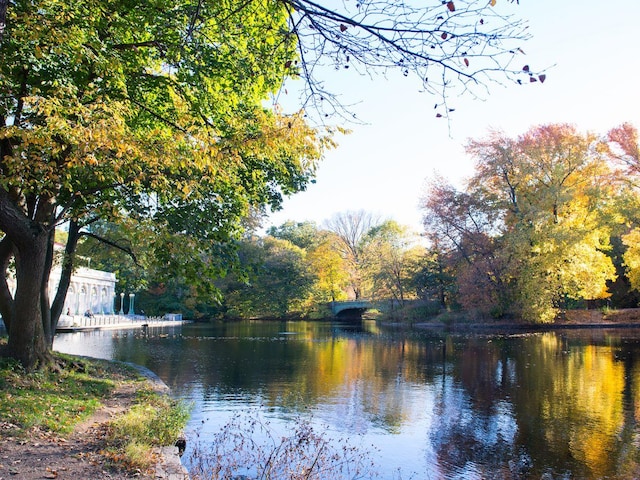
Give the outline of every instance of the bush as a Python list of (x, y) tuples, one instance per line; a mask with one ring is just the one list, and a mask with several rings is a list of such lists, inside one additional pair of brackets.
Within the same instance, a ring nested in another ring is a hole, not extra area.
[(309, 421), (301, 419), (296, 420), (295, 429), (289, 436), (278, 436), (268, 424), (262, 420), (259, 414), (255, 412), (246, 416), (240, 415), (234, 418), (216, 434), (207, 447), (197, 440), (188, 462), (191, 466), (190, 475), (193, 480), (241, 478), (255, 478), (265, 480), (287, 479), (292, 480), (373, 478), (377, 477), (375, 467), (368, 454), (351, 445), (345, 439), (329, 440), (325, 434), (316, 432)]

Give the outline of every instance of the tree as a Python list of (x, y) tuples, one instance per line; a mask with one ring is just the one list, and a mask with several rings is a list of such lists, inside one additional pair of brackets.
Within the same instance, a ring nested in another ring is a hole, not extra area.
[(438, 238), (434, 237), (431, 242), (431, 247), (422, 258), (413, 276), (412, 282), (412, 286), (417, 296), (423, 300), (437, 302), (440, 309), (447, 309), (451, 307), (455, 298), (456, 284), (455, 274), (449, 261), (449, 256), (439, 248)]
[(370, 213), (361, 210), (359, 211), (348, 211), (337, 214), (327, 222), (327, 228), (336, 235), (339, 240), (336, 244), (338, 251), (346, 263), (349, 274), (352, 292), (356, 299), (363, 298), (365, 286), (364, 271), (364, 259), (362, 253), (363, 246), (362, 242), (371, 228), (378, 224), (378, 219)]
[(322, 238), (317, 226), (314, 222), (298, 222), (288, 221), (279, 226), (272, 226), (267, 230), (268, 235), (284, 240), (288, 240), (293, 244), (303, 249), (308, 249), (316, 245), (321, 242)]
[(354, 69), (361, 74), (370, 74), (374, 71), (398, 70), (404, 76), (414, 75), (420, 82), (423, 89), (437, 97), (436, 116), (448, 116), (453, 109), (448, 104), (448, 99), (471, 91), (478, 95), (478, 88), (486, 90), (487, 84), (500, 77), (521, 83), (544, 82), (545, 74), (534, 74), (534, 69), (517, 60), (523, 53), (520, 43), (528, 38), (526, 24), (514, 18), (507, 2), (483, 1), (431, 1), (415, 3), (406, 1), (340, 2), (302, 0), (280, 0), (286, 5), (290, 15), (291, 34), (297, 38), (298, 58), (286, 63), (305, 81), (304, 88), (306, 107), (316, 107), (323, 116), (343, 111), (342, 106), (318, 77), (326, 67), (338, 70)]
[(226, 316), (238, 318), (247, 318), (266, 317), (283, 318), (292, 313), (299, 313), (307, 302), (312, 291), (316, 276), (307, 268), (305, 251), (289, 241), (267, 236), (242, 242), (240, 250), (241, 266), (238, 270), (239, 275), (234, 274), (223, 282), (223, 306)]
[(371, 279), (373, 298), (392, 299), (402, 307), (407, 299), (414, 296), (409, 287), (411, 280), (415, 273), (419, 260), (424, 252), (422, 248), (416, 245), (416, 240), (407, 227), (403, 226), (392, 220), (388, 220), (370, 229), (363, 241), (363, 252), (365, 260), (367, 274)]
[(471, 182), (471, 187), (480, 196), (486, 195), (501, 213), (504, 224), (502, 237), (503, 251), (511, 258), (510, 269), (520, 315), (531, 320), (552, 321), (565, 299), (600, 299), (608, 297), (607, 282), (615, 279), (615, 270), (610, 258), (606, 253), (610, 248), (611, 225), (604, 221), (603, 211), (608, 199), (615, 196), (615, 182), (604, 158), (599, 153), (599, 143), (595, 135), (578, 133), (571, 125), (556, 124), (534, 127), (514, 141), (498, 134), (485, 141), (470, 142), (468, 149), (478, 160), (477, 173)]
[(631, 189), (621, 189), (623, 193), (628, 192), (626, 205), (622, 204), (622, 209), (626, 208), (628, 212), (626, 216), (629, 226), (626, 231), (622, 232), (621, 240), (626, 248), (623, 254), (624, 265), (630, 285), (633, 290), (640, 291), (640, 220), (637, 215), (638, 205), (638, 177), (640, 173), (640, 146), (637, 129), (629, 123), (625, 123), (611, 130), (607, 133), (607, 152), (616, 164), (623, 167), (626, 173), (625, 178), (630, 183)]
[[(452, 304), (457, 303), (468, 309), (499, 316), (505, 312), (511, 303), (508, 268), (509, 258), (500, 254), (501, 244), (499, 234), (501, 222), (499, 214), (488, 200), (469, 191), (461, 192), (441, 178), (437, 178), (431, 184), (423, 201), (424, 218), (423, 222), (432, 247), (437, 253), (437, 278), (441, 302)], [(448, 284), (447, 276), (455, 276), (455, 287)], [(425, 280), (431, 279), (434, 274), (427, 274)], [(458, 295), (453, 297), (454, 290)]]
[[(158, 2), (133, 6), (123, 2), (15, 2), (7, 12), (7, 29), (1, 43), (0, 88), (4, 100), (0, 105), (1, 186), (0, 193), (1, 266), (0, 310), (9, 334), (8, 352), (29, 368), (46, 361), (70, 277), (77, 241), (97, 219), (148, 222), (156, 253), (194, 250), (189, 256), (200, 268), (216, 256), (216, 247), (238, 236), (240, 220), (252, 205), (267, 204), (276, 209), (283, 195), (301, 190), (312, 175), (324, 142), (298, 115), (288, 116), (264, 108), (261, 103), (267, 94), (280, 86), (284, 62), (294, 54), (294, 46), (276, 33), (287, 25), (286, 12), (279, 3), (242, 8), (242, 22), (236, 21), (234, 5), (201, 2), (197, 15), (188, 3)], [(53, 302), (46, 296), (55, 227), (65, 222), (69, 225), (61, 285)], [(7, 289), (6, 274), (13, 258), (18, 287), (13, 296)], [(175, 265), (172, 257), (165, 255), (167, 266)], [(221, 273), (216, 263), (212, 273)]]
[(531, 321), (551, 321), (570, 301), (606, 299), (611, 295), (607, 286), (616, 279), (616, 270), (609, 252), (611, 248), (610, 238), (626, 220), (621, 210), (619, 174), (608, 164), (607, 149), (595, 135), (578, 133), (571, 125), (554, 124), (534, 127), (516, 139), (494, 131), (487, 139), (470, 141), (466, 150), (477, 159), (475, 172), (462, 193), (441, 181), (432, 186), (425, 201), (425, 228), (446, 253), (447, 264), (455, 271), (458, 297), (461, 304), (497, 316), (510, 313)]
[(331, 302), (345, 300), (348, 298), (347, 292), (350, 284), (350, 278), (347, 264), (339, 252), (339, 245), (341, 241), (333, 232), (320, 231), (320, 241), (307, 251), (307, 259), (309, 267), (316, 277), (313, 296), (316, 302)]
[(346, 298), (346, 291), (348, 287), (348, 275), (345, 262), (339, 252), (341, 239), (334, 233), (326, 230), (320, 230), (314, 222), (296, 222), (288, 221), (277, 227), (272, 227), (268, 230), (268, 234), (277, 238), (289, 241), (295, 245), (305, 250), (309, 272), (313, 272), (316, 279), (312, 296), (316, 303), (334, 301)]
[[(0, 311), (9, 332), (8, 352), (29, 368), (46, 361), (70, 278), (78, 240), (97, 219), (116, 221), (124, 217), (152, 225), (153, 249), (168, 270), (183, 269), (186, 260), (192, 273), (202, 269), (205, 274), (184, 276), (196, 285), (198, 277), (222, 274), (226, 266), (216, 261), (217, 254), (241, 234), (242, 219), (252, 207), (278, 208), (283, 197), (305, 188), (323, 149), (330, 145), (322, 133), (307, 126), (303, 112), (291, 116), (262, 105), (269, 94), (279, 91), (286, 77), (305, 78), (309, 102), (330, 99), (315, 76), (326, 58), (344, 66), (395, 68), (418, 74), (429, 90), (443, 94), (455, 84), (467, 89), (505, 72), (508, 79), (519, 73), (535, 78), (529, 67), (512, 72), (508, 66), (518, 50), (525, 26), (484, 3), (439, 2), (423, 7), (384, 2), (334, 9), (306, 0), (215, 1), (161, 0), (133, 4), (126, 0), (50, 1), (0, 1), (0, 232), (0, 263), (5, 281), (13, 261), (18, 288), (14, 294), (0, 281)], [(51, 303), (46, 287), (53, 256), (53, 231), (64, 222), (69, 224), (60, 289)]]
[(636, 175), (640, 172), (640, 144), (638, 141), (638, 133), (636, 128), (630, 123), (622, 123), (624, 124), (610, 130), (607, 135), (608, 145), (608, 152), (611, 157), (626, 166), (629, 173)]

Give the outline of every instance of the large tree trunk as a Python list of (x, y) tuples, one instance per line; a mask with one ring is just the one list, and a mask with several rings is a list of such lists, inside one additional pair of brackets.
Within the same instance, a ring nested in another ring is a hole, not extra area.
[(42, 321), (44, 336), (48, 348), (52, 348), (55, 331), (52, 327), (49, 291), (49, 283), (51, 270), (53, 265), (54, 247), (54, 236), (55, 231), (51, 231), (48, 233), (45, 254), (45, 262), (41, 281), (40, 296), (41, 322)]
[(64, 307), (66, 297), (71, 280), (74, 264), (74, 255), (80, 235), (80, 227), (76, 221), (72, 220), (69, 223), (67, 244), (66, 244), (64, 256), (62, 260), (60, 279), (55, 297), (50, 309), (50, 329), (53, 333), (50, 340), (50, 347), (52, 347), (53, 340), (59, 319)]
[(16, 262), (16, 270), (17, 286), (14, 299), (14, 316), (10, 324), (8, 344), (8, 351), (10, 356), (19, 360), (28, 371), (50, 360), (50, 350), (45, 338), (42, 315), (41, 300), (42, 283), (45, 272), (48, 236), (46, 231), (33, 232), (31, 240), (28, 244), (22, 244), (17, 247)]
[[(8, 327), (8, 354), (21, 362), (24, 367), (30, 370), (48, 362), (51, 358), (50, 349), (45, 337), (42, 314), (44, 302), (42, 297), (43, 283), (48, 276), (47, 263), (47, 252), (52, 214), (55, 209), (53, 203), (42, 197), (31, 203), (34, 208), (29, 208), (26, 214), (7, 191), (0, 187), (0, 227), (8, 241), (0, 250), (0, 254), (7, 253), (5, 248), (10, 246), (15, 260), (16, 290), (12, 302), (7, 297), (0, 284), (0, 302), (9, 301), (13, 308), (8, 308), (10, 321)], [(7, 261), (9, 257), (5, 255), (0, 260)]]

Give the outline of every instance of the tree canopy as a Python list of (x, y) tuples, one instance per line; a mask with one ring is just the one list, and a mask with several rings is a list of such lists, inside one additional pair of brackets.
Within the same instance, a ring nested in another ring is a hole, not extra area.
[[(606, 299), (611, 296), (610, 286), (618, 274), (611, 250), (614, 236), (632, 243), (634, 232), (628, 233), (629, 218), (620, 206), (638, 193), (622, 188), (625, 180), (616, 166), (610, 148), (602, 137), (589, 133), (580, 133), (573, 126), (561, 124), (535, 126), (515, 139), (494, 131), (487, 139), (469, 141), (468, 151), (476, 160), (476, 170), (462, 193), (440, 180), (430, 188), (424, 203), (426, 231), (448, 252), (449, 266), (455, 264), (459, 301), (464, 305), (497, 315), (514, 314), (532, 321), (550, 321), (571, 301)], [(630, 247), (625, 258), (629, 268), (634, 250)]]
[(9, 350), (29, 366), (34, 363), (42, 342), (50, 344), (66, 289), (63, 284), (50, 312), (44, 288), (51, 266), (54, 228), (70, 221), (67, 254), (70, 261), (78, 236), (97, 220), (135, 219), (146, 224), (152, 243), (165, 254), (167, 266), (175, 267), (189, 250), (193, 259), (215, 258), (215, 246), (234, 238), (240, 230), (240, 220), (252, 205), (269, 205), (276, 209), (283, 195), (304, 189), (327, 142), (298, 115), (286, 115), (262, 107), (262, 102), (282, 81), (284, 61), (295, 54), (294, 43), (282, 38), (278, 31), (287, 27), (287, 15), (281, 4), (246, 5), (240, 18), (234, 15), (236, 6), (223, 2), (201, 2), (196, 16), (190, 3), (153, 2), (140, 5), (125, 1), (61, 2), (15, 2), (7, 12), (7, 27), (0, 46), (3, 60), (0, 70), (0, 143), (1, 150), (0, 227), (3, 233), (2, 264), (6, 276), (10, 259), (14, 257), (19, 284), (13, 299), (4, 280), (0, 308), (10, 336)]

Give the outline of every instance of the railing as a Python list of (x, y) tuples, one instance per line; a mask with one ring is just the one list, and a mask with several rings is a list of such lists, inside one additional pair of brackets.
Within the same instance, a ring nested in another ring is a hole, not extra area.
[(62, 315), (58, 324), (58, 328), (101, 327), (124, 325), (136, 325), (151, 324), (170, 321), (178, 321), (182, 318), (155, 316), (133, 315), (106, 315), (100, 314), (91, 316), (81, 315)]

